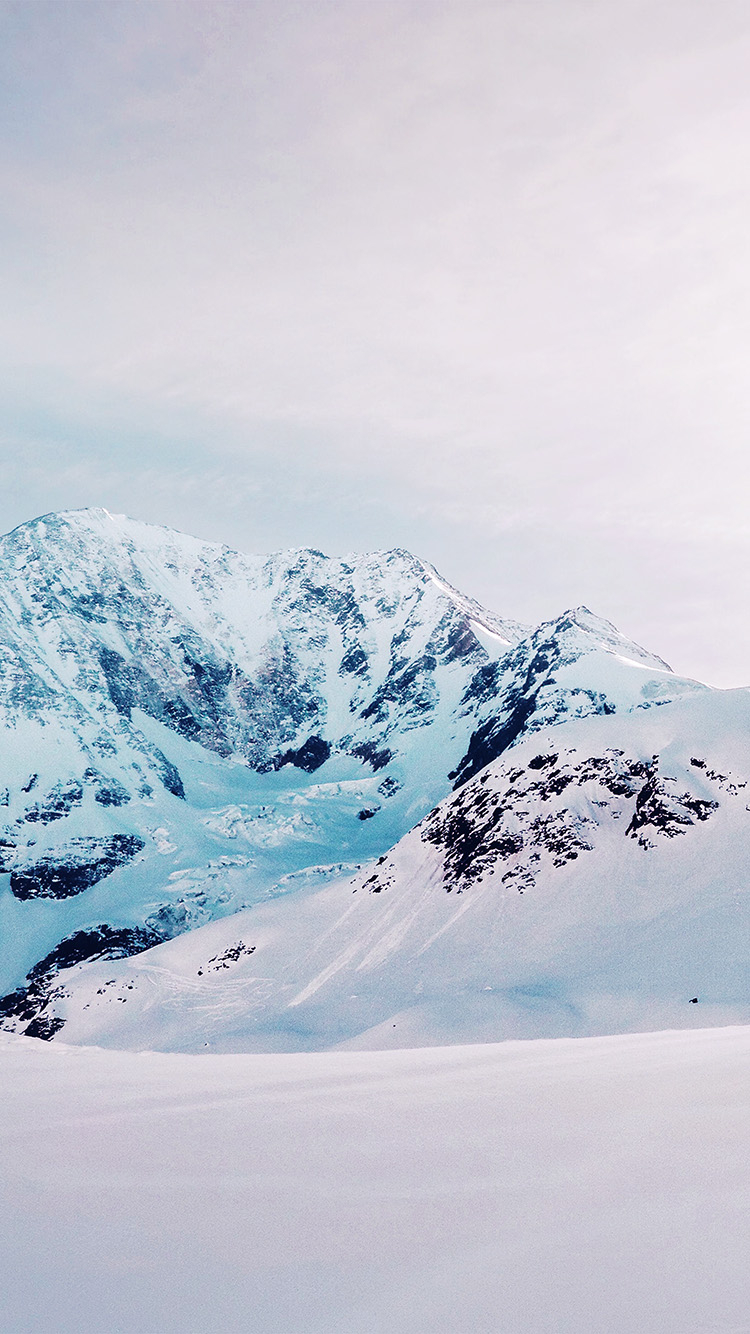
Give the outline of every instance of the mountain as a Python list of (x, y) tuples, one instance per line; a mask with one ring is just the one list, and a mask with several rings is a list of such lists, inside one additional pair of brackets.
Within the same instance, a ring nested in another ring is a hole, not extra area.
[(473, 718), (458, 705), (475, 675), (521, 635), (520, 627), (498, 621), (441, 583), (430, 569), (402, 551), (335, 561), (309, 551), (254, 558), (98, 511), (46, 516), (0, 540), (0, 817), (5, 891), (0, 896), (0, 986), (13, 986), (28, 970), (74, 935), (72, 949), (135, 949), (259, 898), (307, 868), (359, 862), (386, 848), (449, 789), (448, 772), (469, 743)]
[(567, 1036), (750, 1022), (747, 959), (750, 921), (750, 691), (708, 692), (659, 709), (570, 721), (528, 737), (437, 806), (387, 854), (362, 871), (301, 897), (266, 903), (131, 958), (58, 973), (43, 1013), (50, 1026), (64, 1025), (65, 1040), (106, 1046), (188, 1051), (316, 1050), (333, 1047), (418, 1046), (516, 1037)]
[(95, 510), (45, 516), (0, 539), (0, 815), (0, 987), (7, 995), (0, 1008), (4, 1025), (49, 1037), (63, 1016), (48, 1002), (62, 975), (87, 973), (99, 961), (172, 948), (163, 942), (218, 919), (232, 936), (238, 911), (252, 905), (302, 921), (321, 884), (345, 882), (394, 846), (444, 799), (460, 804), (490, 763), (539, 737), (590, 718), (615, 737), (625, 720), (661, 717), (677, 700), (714, 701), (718, 694), (683, 678), (582, 607), (534, 629), (494, 616), (452, 588), (430, 566), (401, 550), (333, 559), (311, 550), (249, 557), (163, 529)]

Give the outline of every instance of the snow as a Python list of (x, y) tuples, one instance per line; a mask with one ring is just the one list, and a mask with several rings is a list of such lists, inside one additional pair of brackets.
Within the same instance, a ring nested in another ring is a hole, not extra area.
[(750, 1028), (727, 1029), (393, 1052), (266, 1056), (177, 1056), (104, 1052), (0, 1035), (0, 1245), (2, 1256), (1, 1334), (206, 1334), (525, 1334), (747, 1334), (750, 1292), (746, 1249), (750, 1171), (748, 1151)]

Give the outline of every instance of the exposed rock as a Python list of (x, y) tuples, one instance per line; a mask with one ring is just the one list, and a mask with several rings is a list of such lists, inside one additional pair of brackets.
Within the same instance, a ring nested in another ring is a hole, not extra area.
[(646, 782), (636, 796), (635, 809), (625, 833), (637, 840), (642, 847), (647, 848), (654, 846), (647, 830), (671, 838), (685, 833), (686, 829), (697, 821), (705, 821), (718, 807), (718, 802), (699, 798), (687, 792), (679, 793), (674, 791), (675, 779), (658, 774), (658, 757), (654, 757)]
[(81, 893), (129, 861), (145, 847), (144, 840), (135, 835), (116, 834), (108, 837), (72, 839), (68, 845), (44, 856), (34, 863), (11, 871), (10, 889), (19, 900), (41, 898), (64, 899)]
[(65, 939), (29, 971), (24, 985), (0, 999), (0, 1023), (4, 1028), (28, 1025), (20, 1029), (25, 1035), (50, 1040), (63, 1027), (64, 1021), (56, 1016), (45, 1016), (43, 1012), (50, 1001), (60, 994), (53, 982), (59, 972), (73, 967), (81, 962), (128, 957), (150, 948), (161, 941), (162, 937), (152, 930), (113, 927), (103, 923), (94, 928), (78, 931)]
[(83, 788), (77, 780), (58, 783), (47, 795), (43, 800), (27, 810), (25, 814), (25, 820), (32, 823), (37, 822), (44, 825), (65, 818), (75, 806), (79, 806), (83, 799)]
[(331, 747), (329, 742), (318, 736), (310, 736), (302, 746), (296, 750), (289, 750), (274, 761), (274, 768), (278, 769), (287, 764), (291, 764), (308, 773), (314, 772), (324, 764), (331, 754)]

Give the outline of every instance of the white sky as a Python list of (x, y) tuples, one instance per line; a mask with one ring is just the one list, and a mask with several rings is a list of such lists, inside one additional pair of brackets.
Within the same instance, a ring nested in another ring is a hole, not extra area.
[(50, 509), (96, 504), (253, 550), (310, 544), (329, 551), (402, 545), (433, 561), (450, 580), (503, 614), (532, 622), (583, 601), (683, 671), (722, 685), (750, 683), (747, 604), (750, 383), (750, 11), (745, 0), (266, 0), (139, 3), (0, 2), (0, 529)]

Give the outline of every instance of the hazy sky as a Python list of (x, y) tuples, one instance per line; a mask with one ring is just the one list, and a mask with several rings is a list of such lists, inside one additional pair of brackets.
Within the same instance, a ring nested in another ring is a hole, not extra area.
[(0, 0), (0, 529), (53, 509), (95, 504), (251, 550), (310, 545), (332, 552), (404, 545), (436, 563), (446, 577), (503, 614), (533, 622), (582, 601), (685, 671), (721, 685), (750, 684), (750, 619), (747, 614), (750, 532), (750, 6), (743, 0), (152, 0)]

